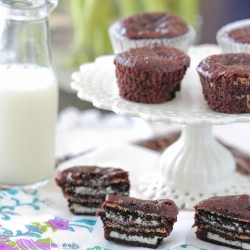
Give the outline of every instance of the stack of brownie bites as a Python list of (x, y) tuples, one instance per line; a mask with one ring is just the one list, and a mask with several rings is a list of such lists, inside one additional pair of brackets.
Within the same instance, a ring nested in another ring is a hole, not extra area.
[(101, 206), (104, 201), (107, 194), (114, 194), (119, 195), (128, 196), (130, 188), (129, 173), (119, 168), (108, 167), (90, 166), (75, 166), (58, 172), (55, 180), (59, 187), (61, 187), (64, 196), (68, 201), (69, 210), (75, 214), (82, 215), (94, 215), (99, 210)]
[(154, 248), (156, 248), (162, 241), (166, 237), (172, 232), (174, 224), (177, 220), (178, 209), (174, 202), (170, 200), (158, 200), (154, 201), (150, 200), (142, 200), (129, 197), (125, 197), (112, 195), (108, 195), (102, 206), (102, 210), (98, 211), (97, 214), (103, 222), (104, 228), (104, 236), (107, 240), (111, 240), (119, 243), (123, 243), (131, 245)]
[(208, 199), (202, 201), (198, 203), (195, 207), (195, 222), (193, 226), (197, 228), (196, 235), (198, 239), (209, 242), (233, 248), (240, 249), (250, 249), (250, 195), (233, 195), (231, 196), (224, 196), (212, 197)]
[(166, 237), (172, 232), (174, 223), (177, 221), (178, 208), (173, 201), (167, 199), (163, 200), (142, 200), (135, 198), (129, 197), (130, 185), (128, 172), (118, 168), (107, 167), (107, 168), (95, 166), (75, 166), (58, 172), (55, 181), (62, 190), (64, 196), (68, 201), (68, 205), (71, 212), (77, 215), (96, 215), (100, 217), (104, 225), (104, 237), (109, 240), (130, 245), (156, 248), (162, 241)]
[[(193, 28), (186, 24), (182, 19), (168, 13), (144, 13), (118, 20), (108, 29), (115, 55), (114, 61), (116, 77), (120, 96), (129, 101), (148, 104), (159, 104), (174, 99), (177, 91), (181, 91), (181, 83), (190, 63), (190, 59), (186, 52), (194, 39), (194, 33)], [(57, 172), (56, 183), (61, 187), (63, 194), (68, 201), (70, 211), (78, 215), (83, 214), (99, 216), (103, 223), (105, 239), (124, 244), (154, 248), (158, 247), (165, 237), (170, 236), (179, 211), (174, 201), (168, 199), (160, 200), (145, 200), (129, 197), (130, 186), (129, 173), (121, 169), (112, 167), (84, 166), (76, 166)], [(205, 57), (197, 66), (197, 74), (199, 75), (204, 97), (209, 107), (214, 111), (235, 114), (239, 113), (250, 112), (250, 21), (246, 20), (232, 25), (228, 25), (217, 33), (217, 40), (224, 53)], [(197, 239), (235, 248), (250, 249), (250, 197), (246, 195), (213, 197), (198, 203), (195, 207), (194, 225), (197, 229), (196, 233)], [(249, 40), (242, 40), (246, 34), (249, 36)]]

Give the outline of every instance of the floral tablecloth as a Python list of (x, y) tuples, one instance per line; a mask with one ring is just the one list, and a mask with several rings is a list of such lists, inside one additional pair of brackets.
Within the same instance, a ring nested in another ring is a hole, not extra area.
[[(70, 213), (67, 207), (67, 204), (57, 186), (51, 181), (47, 186), (37, 191), (30, 192), (23, 190), (12, 190), (0, 191), (0, 249), (5, 250), (24, 250), (28, 249), (35, 250), (79, 249), (86, 250), (127, 250), (134, 249), (139, 250), (144, 249), (139, 247), (133, 247), (116, 244), (105, 240), (103, 236), (102, 222), (94, 216), (76, 216)], [(170, 236), (166, 238), (158, 248), (162, 250), (173, 249), (184, 249), (191, 250), (195, 249), (206, 250), (214, 249), (212, 250), (229, 249), (211, 244), (205, 243), (196, 239), (194, 229), (190, 229), (193, 223), (193, 211), (180, 211), (177, 222)], [(63, 247), (61, 241), (66, 242)]]
[[(78, 249), (80, 248), (85, 250), (124, 249), (124, 246), (114, 248), (114, 244), (110, 244), (111, 248), (108, 248), (109, 243), (107, 244), (103, 237), (103, 234), (99, 232), (102, 228), (99, 219), (93, 216), (76, 216), (70, 213), (67, 208), (67, 204), (60, 191), (52, 181), (47, 186), (37, 191), (30, 192), (23, 190), (8, 190), (0, 192), (0, 207), (1, 211), (0, 218), (0, 249), (6, 250), (15, 249), (60, 249), (60, 243), (55, 239), (68, 239), (67, 245), (64, 249)], [(189, 247), (183, 243), (182, 248)], [(159, 248), (162, 249), (169, 249), (167, 248)]]
[(32, 191), (18, 190), (14, 189), (10, 190), (0, 191), (0, 208), (1, 212), (0, 217), (0, 249), (25, 249), (27, 248), (34, 249), (34, 245), (38, 248), (47, 249), (56, 248), (56, 240), (59, 234), (64, 233), (63, 236), (71, 237), (76, 237), (78, 242), (81, 246), (85, 244), (89, 234), (93, 231), (94, 226), (96, 222), (96, 218), (91, 216), (85, 217), (78, 217), (73, 215), (68, 212), (66, 204), (60, 192), (52, 181), (45, 187), (37, 191)]

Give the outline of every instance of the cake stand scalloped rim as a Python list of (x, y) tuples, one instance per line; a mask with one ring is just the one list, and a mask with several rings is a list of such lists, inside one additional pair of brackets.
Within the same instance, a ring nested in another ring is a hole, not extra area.
[(235, 173), (235, 183), (226, 188), (215, 191), (199, 190), (191, 190), (193, 191), (188, 190), (176, 189), (176, 187), (172, 187), (163, 182), (160, 178), (145, 177), (143, 181), (139, 184), (138, 189), (144, 196), (150, 199), (173, 199), (178, 207), (185, 209), (192, 210), (195, 205), (202, 200), (215, 196), (233, 195), (246, 194), (250, 195), (249, 186), (250, 177), (243, 175), (239, 173)]
[[(207, 107), (205, 107), (203, 95), (197, 102), (201, 102), (202, 108), (186, 108), (183, 110), (185, 103), (182, 103), (182, 98), (185, 98), (185, 95), (175, 98), (178, 99), (177, 106), (179, 105), (183, 107), (177, 110), (172, 104), (175, 100), (161, 104), (143, 104), (127, 101), (119, 96), (115, 78), (115, 69), (113, 63), (113, 55), (97, 57), (94, 62), (81, 65), (80, 70), (72, 74), (72, 78), (73, 80), (71, 84), (72, 89), (76, 90), (78, 98), (87, 101), (92, 102), (93, 106), (98, 108), (112, 111), (120, 115), (129, 116), (140, 117), (146, 120), (158, 122), (172, 122), (185, 125), (200, 124), (204, 124), (221, 125), (239, 122), (250, 122), (250, 114), (245, 113), (241, 114), (229, 114), (212, 111)], [(215, 53), (220, 53), (218, 46), (212, 45), (202, 45), (200, 46), (192, 46), (189, 52), (191, 58), (191, 62), (196, 63), (206, 56)], [(184, 92), (189, 90), (180, 90)], [(170, 109), (168, 105), (172, 105)]]
[(77, 92), (78, 99), (87, 101), (92, 102), (93, 106), (97, 108), (112, 111), (119, 115), (135, 117), (139, 117), (149, 121), (160, 122), (171, 122), (186, 125), (210, 124), (215, 125), (224, 125), (233, 123), (250, 122), (250, 116), (246, 115), (229, 115), (231, 114), (221, 116), (216, 114), (212, 115), (204, 115), (204, 113), (197, 113), (199, 112), (193, 113), (177, 112), (175, 113), (171, 112), (167, 112), (163, 115), (156, 115), (153, 113), (149, 113), (143, 109), (137, 110), (129, 110), (129, 108), (124, 109), (119, 107), (116, 102), (111, 103), (109, 102), (101, 101), (93, 96), (89, 96), (88, 94), (84, 93), (84, 90)]

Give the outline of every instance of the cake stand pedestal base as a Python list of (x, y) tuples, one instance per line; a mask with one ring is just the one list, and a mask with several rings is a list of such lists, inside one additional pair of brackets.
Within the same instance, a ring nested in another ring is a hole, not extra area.
[(166, 149), (160, 158), (159, 165), (161, 172), (161, 177), (154, 179), (152, 177), (144, 179), (139, 185), (139, 191), (146, 197), (152, 199), (162, 199), (166, 198), (173, 199), (179, 208), (192, 209), (197, 202), (212, 196), (240, 194), (245, 193), (250, 194), (250, 183), (249, 178), (240, 174), (236, 173), (235, 161), (233, 156), (229, 150), (215, 139), (211, 133), (212, 125), (201, 124), (197, 125), (184, 125), (182, 131), (180, 138), (174, 143)]

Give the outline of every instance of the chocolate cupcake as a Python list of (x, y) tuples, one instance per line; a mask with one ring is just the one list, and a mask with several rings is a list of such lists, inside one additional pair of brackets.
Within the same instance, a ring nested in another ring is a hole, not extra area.
[(203, 90), (204, 97), (207, 102), (208, 106), (212, 109), (216, 111), (221, 112), (232, 114), (243, 113), (250, 113), (250, 54), (244, 53), (230, 53), (228, 54), (223, 54), (213, 55), (206, 58), (201, 61), (197, 67), (197, 71), (199, 75)]
[(135, 49), (131, 49), (115, 56), (114, 62), (116, 69), (117, 82), (120, 96), (127, 100), (135, 102), (153, 104), (162, 103), (175, 97), (175, 92), (180, 89), (180, 85), (186, 71), (190, 64), (190, 58), (183, 52), (175, 48), (169, 47), (162, 45), (156, 45), (152, 46), (147, 46)]
[(120, 19), (110, 26), (109, 30), (109, 34), (111, 41), (112, 46), (115, 54), (123, 52), (131, 48), (135, 48), (140, 47), (157, 44), (162, 44), (177, 48), (185, 52), (188, 50), (189, 46), (193, 43), (195, 36), (195, 32), (194, 28), (187, 24), (185, 21), (178, 17), (169, 13), (143, 13), (132, 16), (130, 16)]
[(224, 53), (250, 53), (250, 19), (244, 19), (246, 20), (242, 20), (231, 23), (224, 26), (217, 32), (216, 37), (217, 42), (221, 48)]

